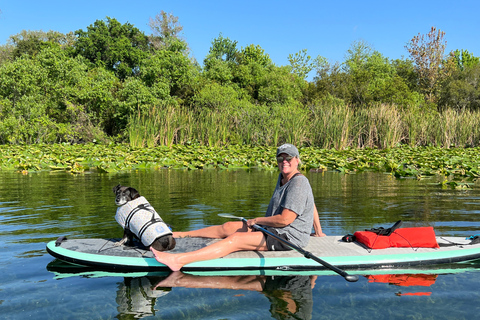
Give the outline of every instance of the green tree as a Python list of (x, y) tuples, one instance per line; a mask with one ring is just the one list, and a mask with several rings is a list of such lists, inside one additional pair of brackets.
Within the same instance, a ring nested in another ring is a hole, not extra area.
[(113, 71), (120, 80), (138, 74), (140, 62), (149, 55), (150, 50), (148, 37), (136, 27), (129, 23), (122, 24), (115, 19), (107, 17), (105, 21), (101, 20), (97, 20), (94, 24), (87, 27), (87, 31), (79, 30), (75, 32), (78, 38), (75, 47), (75, 54), (81, 55), (95, 65), (105, 66), (106, 69)]
[(374, 52), (370, 45), (364, 41), (357, 41), (352, 43), (351, 47), (347, 50), (346, 59), (344, 63), (344, 70), (349, 76), (346, 83), (348, 92), (349, 94), (348, 99), (353, 105), (358, 106), (365, 105), (369, 102), (368, 91), (369, 85), (373, 78), (372, 73), (368, 71), (367, 64), (368, 60)]
[(119, 87), (118, 80), (113, 73), (102, 68), (89, 69), (82, 56), (72, 58), (58, 45), (45, 48), (33, 56), (24, 55), (11, 62), (3, 64), (0, 69), (0, 99), (5, 118), (0, 117), (0, 122), (8, 126), (11, 130), (4, 129), (12, 134), (6, 140), (10, 141), (12, 138), (18, 142), (31, 143), (42, 142), (77, 141), (89, 141), (95, 138), (100, 140), (102, 131), (112, 134), (115, 128), (114, 113), (114, 108), (117, 104), (113, 94)]
[(463, 71), (468, 68), (470, 68), (478, 64), (479, 64), (480, 58), (475, 56), (467, 51), (468, 50), (458, 50), (458, 49), (453, 52), (453, 54), (456, 64), (456, 66), (462, 71)]
[(174, 96), (176, 99), (189, 100), (193, 94), (191, 90), (194, 90), (195, 83), (194, 82), (198, 74), (198, 70), (196, 66), (189, 58), (186, 53), (181, 51), (162, 50), (157, 52), (142, 61), (139, 75), (146, 85), (154, 91), (154, 95), (160, 99), (167, 99)]
[(251, 44), (251, 45), (241, 49), (238, 55), (236, 55), (236, 59), (237, 63), (245, 65), (252, 64), (257, 64), (261, 66), (266, 67), (272, 64), (272, 62), (269, 56), (259, 45), (255, 45)]
[(316, 70), (316, 75), (313, 80), (313, 84), (309, 84), (307, 103), (309, 104), (313, 104), (320, 100), (324, 101), (326, 99), (330, 100), (332, 98), (341, 100), (345, 102), (349, 101), (349, 96), (347, 88), (347, 84), (351, 78), (343, 71), (341, 64), (337, 62), (333, 65), (326, 63), (320, 66)]
[(236, 57), (238, 53), (237, 45), (237, 41), (233, 41), (228, 38), (224, 38), (221, 32), (218, 37), (213, 40), (209, 52), (204, 60), (204, 75), (207, 79), (212, 80), (221, 84), (231, 84), (234, 76), (233, 72), (236, 67)]
[(259, 93), (265, 74), (272, 70), (273, 65), (269, 56), (260, 46), (252, 44), (238, 51), (235, 57), (235, 64), (232, 65), (233, 71), (233, 78), (232, 82), (237, 86), (242, 89), (251, 97), (252, 101), (259, 101)]
[(208, 62), (212, 59), (216, 59), (229, 62), (234, 62), (238, 51), (237, 46), (237, 41), (233, 41), (228, 38), (224, 38), (220, 32), (220, 35), (212, 41), (212, 44), (206, 57), (204, 61), (204, 65), (208, 66)]
[(362, 41), (358, 41), (353, 43), (351, 47), (347, 52), (346, 59), (342, 66), (338, 64), (331, 66), (325, 64), (317, 70), (317, 75), (314, 79), (315, 83), (315, 89), (310, 86), (308, 91), (309, 99), (319, 99), (324, 102), (326, 101), (338, 103), (342, 100), (347, 103), (356, 107), (364, 107), (379, 103), (386, 103), (406, 106), (418, 103), (419, 94), (410, 88), (407, 77), (410, 76), (407, 66), (398, 62), (392, 62), (377, 51), (373, 50), (368, 44)]
[(307, 83), (301, 76), (295, 74), (291, 74), (289, 66), (280, 67), (274, 66), (270, 66), (263, 74), (259, 81), (258, 100), (259, 103), (264, 103), (268, 105), (274, 104), (287, 105), (290, 107), (299, 106), (303, 96), (303, 91), (306, 87)]
[(442, 83), (439, 102), (439, 106), (444, 109), (450, 108), (454, 108), (458, 110), (463, 110), (467, 109), (474, 110), (480, 110), (480, 67), (479, 58), (472, 55), (465, 50), (457, 50), (451, 53), (447, 63), (453, 67), (454, 71), (451, 72), (450, 76), (445, 78)]
[(313, 59), (310, 55), (307, 55), (307, 49), (303, 49), (293, 55), (289, 53), (288, 59), (292, 73), (296, 74), (302, 78), (305, 79), (311, 71), (318, 68), (328, 62), (327, 61), (326, 58), (319, 56)]
[(13, 53), (14, 47), (10, 44), (6, 43), (8, 44), (2, 45), (0, 45), (0, 65), (1, 65), (6, 62), (13, 60)]
[(46, 47), (59, 45), (63, 48), (72, 47), (75, 42), (75, 37), (72, 33), (64, 34), (54, 31), (43, 32), (45, 31), (35, 31), (23, 30), (23, 31), (15, 35), (10, 36), (8, 43), (11, 48), (11, 58), (17, 58), (24, 54), (30, 55), (34, 55), (36, 54)]
[(50, 96), (50, 92), (48, 89), (48, 75), (40, 63), (33, 57), (29, 55), (24, 55), (11, 62), (4, 63), (0, 68), (0, 143), (30, 143), (57, 142), (57, 133), (59, 133), (60, 125), (49, 116)]
[(410, 90), (417, 92), (418, 90), (418, 76), (415, 70), (414, 64), (412, 60), (403, 58), (401, 59), (395, 59), (391, 61), (392, 66), (395, 68), (397, 75), (401, 77), (407, 85)]

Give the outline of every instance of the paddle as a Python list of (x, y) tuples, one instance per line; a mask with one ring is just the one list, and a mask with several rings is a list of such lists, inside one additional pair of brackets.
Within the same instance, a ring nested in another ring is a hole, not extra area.
[[(282, 238), (263, 228), (256, 224), (255, 223), (252, 227), (257, 230), (261, 231), (270, 236), (271, 236), (287, 245), (298, 252), (304, 255), (305, 258), (311, 259), (317, 262), (340, 275), (350, 282), (355, 282), (360, 278), (356, 275), (350, 275), (346, 272), (336, 267), (317, 257), (311, 253), (301, 248)], [(218, 216), (226, 218), (239, 219), (245, 223), (248, 221), (244, 218), (235, 216), (228, 214), (218, 214)]]

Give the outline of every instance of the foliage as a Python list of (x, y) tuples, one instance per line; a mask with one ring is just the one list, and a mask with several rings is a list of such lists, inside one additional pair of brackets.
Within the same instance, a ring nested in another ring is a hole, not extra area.
[(472, 54), (467, 51), (469, 50), (464, 50), (462, 49), (461, 51), (457, 49), (453, 53), (456, 62), (457, 68), (461, 70), (461, 71), (465, 71), (467, 69), (475, 66), (479, 64), (480, 60), (480, 57), (476, 57)]
[(272, 64), (272, 62), (269, 56), (259, 45), (254, 45), (252, 44), (241, 49), (236, 58), (237, 63), (243, 65), (247, 65), (256, 64), (261, 66), (266, 67)]
[[(172, 46), (179, 42), (184, 43), (184, 42), (180, 37), (180, 33), (184, 28), (178, 23), (178, 17), (172, 16), (174, 15), (170, 13), (168, 14), (162, 10), (160, 13), (155, 16), (155, 18), (150, 18), (149, 22), (149, 26), (153, 33), (150, 37), (151, 44), (154, 48), (158, 50), (167, 49)], [(187, 48), (185, 43), (184, 50)]]
[[(145, 147), (139, 148), (118, 144), (105, 145), (89, 144), (82, 145), (60, 144), (50, 145), (38, 144), (25, 146), (16, 146), (0, 145), (0, 151), (3, 156), (0, 160), (0, 170), (16, 170), (26, 174), (37, 171), (66, 171), (76, 175), (88, 171), (113, 172), (143, 169), (157, 169), (168, 168), (196, 170), (214, 168), (229, 169), (246, 168), (275, 169), (277, 164), (274, 155), (275, 147), (257, 147), (245, 145), (238, 145), (223, 147), (193, 145), (189, 146), (176, 145), (160, 147)], [(333, 170), (343, 173), (353, 173), (367, 171), (375, 171), (388, 173), (398, 178), (412, 177), (419, 179), (434, 175), (444, 176), (444, 185), (463, 186), (480, 176), (480, 153), (478, 148), (456, 148), (414, 147), (404, 146), (394, 148), (378, 149), (366, 148), (362, 149), (330, 150), (310, 147), (300, 148), (302, 163), (302, 170)]]
[(138, 76), (142, 79), (146, 86), (153, 90), (155, 96), (160, 99), (167, 99), (171, 97), (186, 98), (190, 95), (194, 85), (194, 79), (197, 73), (197, 69), (183, 51), (160, 50), (154, 53), (140, 63), (140, 71)]
[(415, 64), (416, 71), (418, 75), (420, 88), (426, 97), (427, 101), (434, 102), (435, 100), (435, 94), (438, 90), (439, 83), (446, 75), (448, 71), (446, 68), (442, 68), (442, 63), (444, 60), (444, 53), (446, 45), (445, 32), (432, 27), (430, 31), (427, 35), (423, 35), (419, 34), (411, 39), (410, 43), (406, 45), (406, 48), (409, 52)]
[(236, 47), (238, 42), (237, 41), (233, 41), (228, 38), (224, 38), (220, 32), (220, 35), (212, 41), (212, 44), (209, 50), (209, 52), (204, 61), (205, 67), (207, 71), (209, 68), (209, 61), (215, 59), (230, 62), (234, 62), (238, 51)]
[(367, 43), (360, 41), (352, 44), (352, 47), (348, 50), (345, 62), (341, 65), (337, 64), (331, 66), (325, 63), (319, 66), (315, 80), (316, 88), (310, 88), (310, 95), (317, 99), (324, 99), (330, 96), (340, 99), (351, 105), (364, 108), (379, 103), (396, 104), (405, 107), (418, 104), (421, 100), (420, 95), (415, 91), (415, 87), (412, 83), (416, 80), (412, 78), (412, 70), (407, 69), (409, 65), (407, 61), (397, 60), (392, 62), (377, 51), (373, 50)]
[(474, 110), (480, 110), (480, 68), (479, 57), (475, 57), (466, 50), (456, 50), (450, 54), (450, 64), (456, 66), (455, 70), (448, 77), (443, 80), (441, 91), (439, 95), (439, 106), (443, 109), (453, 108), (457, 110), (463, 110), (467, 109)]
[[(420, 146), (479, 146), (479, 92), (478, 83), (480, 68), (477, 58), (465, 50), (453, 52), (438, 64), (439, 51), (444, 44), (443, 33), (434, 30), (425, 38), (419, 35), (411, 45), (412, 59), (389, 59), (363, 41), (354, 42), (346, 54), (345, 61), (331, 64), (321, 57), (312, 59), (304, 49), (288, 57), (289, 65), (276, 66), (261, 46), (252, 44), (239, 48), (238, 42), (220, 34), (213, 42), (201, 68), (189, 54), (188, 45), (180, 36), (182, 29), (177, 17), (162, 11), (149, 21), (153, 34), (148, 37), (129, 23), (122, 24), (114, 19), (97, 20), (84, 31), (64, 35), (58, 32), (26, 31), (12, 37), (8, 44), (0, 47), (0, 144), (111, 142), (128, 142), (134, 147), (189, 145), (225, 147), (241, 144), (272, 146), (285, 142), (341, 150), (352, 148), (391, 148), (399, 145)], [(436, 59), (435, 85), (428, 87), (429, 74), (422, 74), (421, 63), (415, 59), (415, 54), (423, 57), (429, 54)], [(313, 82), (304, 79), (311, 70), (317, 71)]]
[(467, 109), (472, 110), (480, 110), (480, 62), (463, 69), (457, 69), (449, 78), (444, 81), (439, 100), (439, 106), (444, 109), (453, 108), (460, 111)]
[(108, 70), (113, 71), (119, 79), (123, 80), (127, 77), (138, 73), (138, 68), (141, 61), (148, 56), (149, 48), (149, 44), (148, 37), (144, 34), (139, 29), (128, 23), (122, 24), (115, 19), (107, 17), (106, 21), (100, 20), (95, 21), (94, 24), (87, 27), (87, 31), (77, 30), (75, 33), (78, 39), (75, 44), (75, 54), (80, 55), (84, 57), (95, 65), (99, 66), (103, 66)]
[(304, 80), (313, 69), (317, 69), (321, 66), (326, 64), (327, 62), (326, 58), (319, 56), (312, 60), (311, 56), (307, 54), (307, 49), (303, 49), (293, 55), (291, 54), (287, 57), (290, 64), (291, 70), (292, 73), (296, 74)]

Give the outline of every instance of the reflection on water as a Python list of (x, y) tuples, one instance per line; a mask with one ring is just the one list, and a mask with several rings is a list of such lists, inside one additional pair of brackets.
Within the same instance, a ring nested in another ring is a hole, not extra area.
[[(396, 275), (382, 282), (362, 277), (357, 283), (348, 283), (340, 276), (318, 274), (316, 279), (304, 276), (291, 278), (259, 276), (226, 279), (188, 278), (188, 285), (167, 285), (168, 275), (112, 276), (100, 274), (94, 277), (77, 274), (72, 277), (56, 276), (45, 268), (54, 259), (46, 253), (45, 244), (63, 235), (73, 238), (120, 238), (123, 232), (114, 219), (116, 209), (112, 187), (121, 184), (135, 187), (155, 208), (166, 222), (179, 232), (225, 222), (217, 213), (227, 213), (248, 218), (264, 214), (278, 176), (276, 171), (239, 170), (235, 171), (206, 170), (202, 171), (160, 170), (106, 174), (88, 173), (77, 175), (62, 173), (38, 173), (25, 175), (0, 171), (0, 264), (2, 271), (0, 282), (0, 305), (4, 319), (59, 319), (128, 319), (151, 316), (166, 319), (259, 319), (295, 317), (299, 319), (335, 319), (344, 318), (369, 319), (388, 315), (397, 319), (430, 317), (447, 318), (475, 318), (480, 311), (476, 303), (479, 299), (480, 274), (478, 266), (465, 266), (465, 270), (439, 272), (435, 279), (423, 278), (424, 283), (433, 282), (429, 287), (422, 286), (420, 280), (413, 286), (402, 285), (402, 278)], [(422, 180), (405, 179), (399, 180), (380, 173), (349, 175), (329, 173), (305, 173), (311, 183), (324, 232), (330, 235), (341, 235), (368, 228), (390, 225), (402, 219), (405, 227), (432, 225), (439, 236), (468, 236), (480, 233), (480, 184), (468, 190), (443, 189), (433, 183), (437, 178)], [(250, 289), (246, 287), (233, 290), (234, 285), (253, 285)]]
[[(253, 275), (221, 276), (223, 275), (212, 276), (196, 275), (190, 273), (165, 271), (161, 272), (144, 273), (147, 275), (139, 276), (143, 273), (124, 274), (123, 281), (118, 283), (115, 301), (118, 305), (118, 319), (123, 319), (126, 315), (130, 315), (137, 319), (155, 315), (159, 312), (181, 315), (181, 310), (170, 309), (161, 299), (173, 290), (173, 288), (208, 289), (217, 289), (258, 292), (264, 295), (270, 303), (269, 311), (274, 319), (311, 319), (313, 307), (313, 299), (312, 290), (315, 286), (318, 275), (263, 275), (259, 274)], [(117, 277), (123, 274), (94, 270), (94, 268), (77, 266), (56, 259), (48, 264), (47, 269), (54, 274), (56, 279), (66, 279), (80, 276), (93, 278), (98, 277)], [(234, 295), (238, 297), (243, 296), (242, 292)], [(194, 305), (195, 301), (189, 301), (189, 305)]]
[[(236, 292), (230, 299), (238, 299), (244, 296), (246, 291), (258, 292), (268, 299), (269, 305), (269, 312), (272, 318), (279, 319), (312, 319), (313, 306), (315, 298), (313, 292), (317, 282), (325, 279), (315, 275), (296, 275), (282, 276), (276, 275), (210, 276), (196, 275), (177, 271), (171, 273), (165, 272), (151, 273), (145, 276), (124, 275), (123, 281), (117, 283), (116, 299), (118, 316), (117, 314), (116, 319), (124, 319), (130, 316), (136, 319), (152, 316), (160, 316), (169, 315), (173, 320), (184, 316), (188, 309), (205, 308), (200, 302), (189, 300), (187, 306), (170, 306), (166, 296), (176, 288), (213, 290), (209, 293), (216, 294), (214, 290), (218, 289)], [(385, 284), (405, 289), (393, 291), (393, 296), (431, 296), (432, 291), (425, 291), (425, 287), (432, 287), (440, 275), (433, 273), (416, 273), (382, 274), (364, 275), (370, 284), (379, 285)], [(97, 271), (83, 267), (77, 269), (63, 262), (57, 260), (49, 265), (49, 270), (56, 274), (56, 279), (64, 279), (81, 275), (88, 277), (115, 276), (115, 274)], [(464, 270), (458, 267), (453, 269), (443, 270), (443, 272), (460, 272)], [(363, 294), (368, 296), (368, 291)], [(223, 297), (227, 294), (223, 293)]]
[[(370, 284), (371, 283), (386, 283), (401, 287), (408, 287), (415, 286), (427, 287), (432, 286), (435, 282), (438, 276), (437, 274), (386, 274), (382, 275), (370, 275), (366, 276)], [(411, 295), (424, 296), (430, 296), (432, 292), (417, 291), (413, 292), (401, 292), (394, 293), (399, 296), (407, 296)]]
[(300, 275), (294, 276), (265, 276), (257, 275), (235, 276), (197, 276), (180, 272), (173, 272), (165, 279), (161, 279), (156, 286), (170, 288), (174, 287), (195, 288), (223, 289), (257, 291), (262, 293), (270, 302), (270, 314), (276, 319), (311, 319), (313, 306), (312, 291), (314, 287), (317, 276), (304, 276)]
[(118, 318), (121, 319), (126, 315), (131, 315), (136, 319), (140, 319), (148, 316), (155, 315), (155, 304), (158, 299), (170, 292), (166, 289), (160, 290), (155, 289), (155, 283), (161, 280), (157, 277), (146, 277), (134, 278), (124, 278), (123, 282), (119, 283), (117, 293), (116, 301), (118, 305)]

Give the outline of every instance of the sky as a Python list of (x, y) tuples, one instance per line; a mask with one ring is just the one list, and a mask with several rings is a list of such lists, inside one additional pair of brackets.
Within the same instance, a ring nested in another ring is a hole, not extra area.
[(85, 30), (97, 20), (104, 20), (108, 17), (117, 19), (121, 24), (129, 22), (150, 36), (149, 20), (162, 11), (173, 14), (183, 28), (182, 36), (187, 41), (192, 56), (201, 64), (207, 54), (213, 40), (221, 34), (238, 43), (238, 49), (252, 44), (261, 46), (276, 65), (289, 65), (288, 56), (304, 49), (313, 57), (320, 55), (332, 63), (344, 61), (347, 51), (355, 41), (363, 41), (389, 59), (407, 58), (409, 54), (405, 46), (415, 35), (428, 33), (432, 26), (445, 32), (447, 43), (447, 52), (457, 49), (465, 49), (476, 56), (480, 56), (480, 0), (428, 0), (374, 1), (364, 0), (346, 1), (300, 0), (296, 1), (270, 0), (211, 1), (153, 0), (98, 0), (94, 1), (36, 0), (0, 0), (0, 45), (6, 44), (10, 36), (28, 30), (58, 31), (64, 33), (81, 29)]

